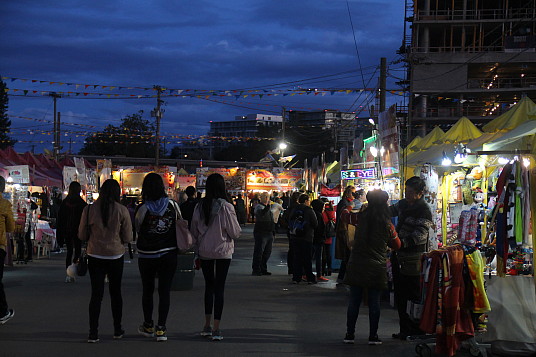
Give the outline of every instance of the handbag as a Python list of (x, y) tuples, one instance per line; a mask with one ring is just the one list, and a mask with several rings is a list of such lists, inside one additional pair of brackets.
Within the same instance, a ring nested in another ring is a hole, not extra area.
[[(84, 249), (80, 257), (78, 262), (77, 275), (80, 276), (84, 276), (87, 274), (88, 268), (88, 258), (87, 249)], [(89, 221), (89, 217), (90, 205), (88, 205), (87, 213), (86, 218), (86, 229), (87, 241), (89, 241), (90, 234)]]
[(176, 212), (175, 232), (176, 236), (177, 246), (180, 251), (186, 251), (190, 249), (193, 245), (193, 238), (189, 230), (188, 225), (188, 221), (182, 218), (179, 207), (175, 201), (172, 201), (174, 207)]

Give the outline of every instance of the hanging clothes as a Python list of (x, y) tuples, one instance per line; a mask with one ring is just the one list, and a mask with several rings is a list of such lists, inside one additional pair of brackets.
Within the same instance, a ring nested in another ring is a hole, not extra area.
[[(467, 308), (468, 300), (479, 301), (479, 307), (484, 297), (474, 297), (466, 299), (467, 294), (472, 295), (474, 291), (471, 274), (479, 274), (478, 270), (468, 273), (475, 264), (466, 264), (465, 252), (462, 245), (455, 245), (433, 251), (423, 256), (422, 287), (425, 293), (424, 304), (420, 327), (423, 332), (436, 335), (436, 353), (453, 356), (461, 346), (461, 342), (474, 336), (474, 327), (471, 316), (471, 311), (474, 307)], [(485, 291), (479, 288), (477, 293), (485, 295)], [(479, 250), (475, 250), (475, 254), (480, 254)], [(485, 301), (484, 306), (479, 309), (485, 309)], [(469, 269), (464, 269), (465, 265)]]

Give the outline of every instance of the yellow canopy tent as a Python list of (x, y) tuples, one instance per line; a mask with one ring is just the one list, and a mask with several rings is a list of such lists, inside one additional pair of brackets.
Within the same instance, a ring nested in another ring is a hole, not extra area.
[(425, 136), (416, 147), (421, 151), (425, 150), (431, 147), (432, 146), (437, 144), (437, 143), (445, 133), (439, 126), (435, 126), (434, 129)]
[(532, 113), (536, 111), (536, 105), (531, 99), (527, 97), (523, 97), (519, 102), (506, 112), (496, 118), (487, 124), (483, 126), (483, 130), (486, 132), (507, 131), (515, 128), (529, 119), (529, 113)]
[(465, 143), (473, 140), (481, 136), (482, 132), (465, 116), (459, 119), (438, 141), (438, 143)]

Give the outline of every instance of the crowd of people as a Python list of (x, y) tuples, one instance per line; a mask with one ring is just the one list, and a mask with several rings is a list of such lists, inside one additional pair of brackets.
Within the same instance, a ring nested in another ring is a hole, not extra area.
[[(202, 271), (205, 283), (204, 298), (205, 323), (199, 334), (217, 341), (223, 339), (220, 326), (224, 304), (225, 283), (234, 251), (234, 240), (239, 237), (248, 217), (247, 205), (241, 195), (231, 199), (226, 190), (223, 176), (214, 173), (207, 178), (204, 198), (200, 198), (192, 185), (185, 190), (185, 197), (179, 205), (168, 197), (161, 175), (149, 173), (143, 181), (141, 203), (137, 207), (121, 204), (121, 191), (118, 182), (112, 179), (104, 181), (95, 204), (89, 205), (80, 197), (81, 187), (78, 182), (70, 183), (68, 194), (58, 210), (57, 235), (67, 245), (66, 268), (78, 262), (84, 242), (87, 247), (89, 276), (91, 281), (91, 297), (89, 305), (89, 343), (99, 342), (99, 318), (106, 280), (109, 285), (115, 339), (123, 338), (122, 313), (123, 300), (121, 292), (125, 246), (135, 240), (138, 253), (138, 266), (142, 287), (142, 322), (137, 329), (140, 334), (161, 341), (167, 341), (167, 318), (171, 304), (170, 291), (177, 264), (176, 221), (186, 218), (192, 237), (198, 265)], [(424, 181), (415, 176), (405, 182), (405, 198), (390, 207), (388, 194), (380, 190), (363, 191), (348, 185), (336, 207), (326, 199), (311, 199), (310, 193), (300, 192), (269, 195), (267, 191), (251, 198), (249, 210), (253, 224), (254, 247), (252, 257), (252, 276), (271, 275), (269, 261), (276, 234), (281, 228), (288, 238), (287, 270), (293, 284), (315, 284), (328, 281), (333, 271), (331, 252), (335, 241), (335, 257), (341, 261), (336, 284), (349, 289), (346, 332), (343, 342), (354, 343), (356, 322), (363, 297), (368, 299), (370, 327), (368, 341), (372, 346), (383, 343), (378, 337), (381, 297), (388, 287), (387, 257), (391, 261), (395, 301), (399, 316), (399, 331), (392, 338), (403, 339), (422, 333), (406, 311), (406, 303), (419, 295), (419, 257), (427, 250), (428, 232), (433, 223), (428, 205), (423, 201)], [(10, 202), (0, 197), (0, 325), (14, 317), (14, 310), (8, 307), (2, 283), (3, 267), (6, 254), (6, 232), (12, 232), (15, 228)], [(155, 319), (153, 295), (156, 288), (158, 293), (158, 305)], [(0, 176), (0, 191), (4, 191), (5, 181)], [(74, 282), (68, 275), (65, 282)], [(393, 217), (398, 217), (395, 227)]]

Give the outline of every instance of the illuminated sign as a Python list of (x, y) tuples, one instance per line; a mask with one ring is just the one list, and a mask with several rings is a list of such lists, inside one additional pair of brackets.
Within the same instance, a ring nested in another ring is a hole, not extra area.
[(367, 169), (345, 170), (341, 170), (341, 179), (376, 179), (376, 169), (374, 168), (369, 168)]

